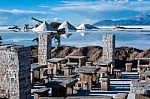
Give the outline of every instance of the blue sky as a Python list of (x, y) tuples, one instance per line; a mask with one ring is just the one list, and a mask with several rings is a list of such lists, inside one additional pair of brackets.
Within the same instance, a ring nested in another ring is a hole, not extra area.
[(45, 20), (48, 22), (54, 21), (63, 22), (64, 20), (68, 20), (69, 21), (76, 26), (83, 22), (86, 23), (90, 23), (92, 24), (100, 20), (109, 19), (114, 19), (112, 20), (121, 19), (130, 18), (134, 16), (138, 16), (144, 14), (150, 14), (150, 0), (4, 0), (0, 2), (0, 25), (14, 25), (12, 24), (20, 25), (27, 24), (25, 23), (35, 24), (35, 22), (30, 19), (32, 16), (40, 19)]

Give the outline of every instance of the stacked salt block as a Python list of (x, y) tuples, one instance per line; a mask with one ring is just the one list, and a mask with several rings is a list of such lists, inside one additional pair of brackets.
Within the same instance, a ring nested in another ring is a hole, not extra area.
[(132, 70), (132, 63), (128, 63), (124, 64), (126, 65), (126, 72), (131, 72)]
[(48, 58), (49, 60), (51, 57), (51, 39), (52, 39), (50, 35), (46, 34), (42, 33), (44, 34), (40, 33), (42, 34), (39, 34), (39, 38), (38, 51), (38, 63), (40, 64), (45, 65), (48, 63), (46, 62)]
[(114, 69), (114, 77), (117, 79), (121, 79), (122, 74), (120, 69)]
[(108, 91), (110, 87), (110, 79), (107, 77), (103, 78), (101, 78), (101, 90), (106, 91)]
[(110, 73), (113, 74), (113, 70), (115, 66), (115, 35), (114, 35), (107, 34), (103, 35), (103, 50), (102, 59), (103, 63), (111, 63), (111, 69)]
[(130, 88), (130, 92), (136, 94), (141, 94), (150, 95), (150, 82), (146, 81), (132, 80), (131, 83)]
[(127, 99), (128, 94), (126, 93), (118, 93), (115, 97), (115, 99)]
[(31, 58), (30, 60), (31, 54), (31, 48), (29, 47), (20, 46), (16, 45), (1, 45), (0, 48), (0, 64), (1, 62), (0, 69), (0, 92), (3, 92), (1, 93), (0, 94), (0, 98), (1, 96), (5, 92), (7, 97), (5, 98), (10, 98), (10, 97), (14, 99), (30, 99), (31, 81), (31, 76), (30, 78), (31, 70)]

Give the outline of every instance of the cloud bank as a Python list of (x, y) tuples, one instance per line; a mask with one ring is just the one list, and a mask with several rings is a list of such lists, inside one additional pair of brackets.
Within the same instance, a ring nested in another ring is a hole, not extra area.
[(47, 2), (41, 2), (41, 4), (34, 6), (34, 9), (32, 9), (32, 7), (27, 8), (29, 9), (23, 8), (21, 7), (17, 9), (16, 8), (8, 9), (10, 8), (6, 9), (0, 7), (0, 24), (16, 24), (33, 23), (30, 18), (33, 16), (34, 17), (48, 21), (48, 22), (53, 21), (57, 21), (61, 22), (66, 20), (70, 21), (75, 24), (78, 25), (83, 22), (86, 23), (90, 23), (92, 24), (98, 21), (106, 19), (115, 19), (113, 20), (129, 18), (143, 14), (150, 14), (150, 1), (148, 0), (55, 0), (58, 2), (54, 4), (53, 5), (51, 1)]

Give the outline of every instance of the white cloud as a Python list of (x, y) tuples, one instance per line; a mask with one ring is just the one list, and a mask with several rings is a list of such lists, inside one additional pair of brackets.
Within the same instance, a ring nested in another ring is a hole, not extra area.
[(102, 11), (113, 10), (111, 11), (118, 10), (133, 10), (137, 11), (144, 10), (144, 11), (146, 10), (150, 10), (149, 8), (150, 2), (148, 1), (139, 0), (135, 1), (123, 0), (96, 0), (98, 1), (93, 2), (95, 1), (92, 2), (88, 1), (63, 1), (63, 4), (60, 6), (58, 6), (51, 8), (51, 10), (56, 11), (86, 11), (90, 10), (95, 11)]
[(61, 20), (63, 19), (59, 17), (55, 17), (50, 20), (58, 22), (60, 20)]
[(133, 9), (139, 11), (150, 11), (150, 5), (149, 7), (150, 3), (149, 1), (144, 1), (142, 2), (136, 2), (130, 3), (129, 7), (131, 8), (129, 9)]
[(6, 13), (19, 14), (46, 14), (51, 12), (38, 11), (29, 10), (25, 10), (13, 9), (12, 10), (0, 9), (1, 14), (2, 13)]
[(86, 18), (84, 18), (86, 19), (81, 22), (88, 24), (89, 24), (97, 22), (97, 20)]
[[(88, 1), (85, 2), (83, 1), (70, 1), (72, 2), (68, 1), (62, 1), (63, 5), (73, 6), (73, 5), (77, 6), (78, 5), (88, 5), (92, 3)], [(96, 2), (91, 2), (94, 3), (98, 3)]]
[(39, 7), (44, 8), (49, 8), (49, 6), (47, 5), (39, 5)]
[(144, 0), (138, 0), (140, 2)]
[(117, 10), (121, 8), (121, 9), (125, 8), (119, 5), (115, 6), (113, 5), (115, 4), (98, 4), (94, 5), (92, 4), (90, 5), (80, 5), (68, 6), (64, 5), (66, 6), (53, 7), (52, 10), (55, 11), (62, 11), (64, 10), (68, 11), (66, 10), (70, 11), (68, 10), (75, 11), (80, 11), (89, 10), (98, 11), (113, 10)]

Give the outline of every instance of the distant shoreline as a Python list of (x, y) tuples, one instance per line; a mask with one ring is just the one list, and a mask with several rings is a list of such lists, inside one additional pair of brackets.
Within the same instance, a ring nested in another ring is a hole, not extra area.
[[(141, 30), (150, 30), (150, 25), (134, 25), (136, 26), (132, 25), (131, 26), (129, 25), (119, 25), (119, 27), (123, 27), (128, 29), (129, 30), (135, 29), (136, 30), (140, 29)], [(98, 28), (103, 29), (112, 29), (112, 30), (116, 28), (116, 26), (98, 26)], [(121, 28), (124, 30), (127, 30), (125, 29)], [(117, 25), (117, 27), (118, 27), (118, 26)]]

